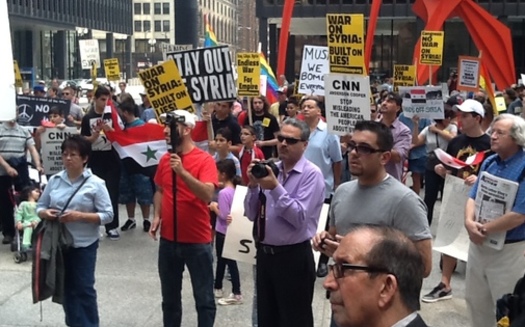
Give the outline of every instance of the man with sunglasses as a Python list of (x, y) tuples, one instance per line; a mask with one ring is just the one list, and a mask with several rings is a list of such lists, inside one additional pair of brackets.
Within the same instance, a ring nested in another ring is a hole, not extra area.
[(77, 127), (77, 128), (81, 127), (82, 120), (84, 113), (81, 107), (74, 103), (76, 92), (74, 88), (70, 86), (68, 86), (63, 89), (62, 94), (63, 99), (71, 101), (69, 114), (66, 120), (66, 125), (72, 127)]
[(342, 240), (333, 257), (335, 262), (330, 268), (331, 272), (323, 284), (329, 293), (334, 319), (338, 327), (389, 327), (394, 326), (417, 327), (426, 327), (427, 325), (417, 313), (420, 308), (419, 295), (421, 290), (423, 277), (423, 260), (416, 246), (400, 231), (390, 227), (379, 225), (360, 225), (352, 229)]
[(315, 278), (315, 266), (310, 240), (315, 234), (325, 194), (325, 185), (324, 178), (319, 168), (305, 158), (304, 153), (307, 146), (310, 133), (308, 126), (303, 122), (293, 118), (285, 120), (277, 136), (279, 157), (281, 161), (276, 164), (277, 177), (270, 165), (264, 165), (268, 175), (262, 178), (259, 173), (261, 168), (256, 160), (248, 166), (249, 188), (244, 202), (245, 216), (255, 223), (253, 232), (257, 247), (256, 264), (257, 272), (256, 279), (258, 327), (313, 327), (312, 303)]

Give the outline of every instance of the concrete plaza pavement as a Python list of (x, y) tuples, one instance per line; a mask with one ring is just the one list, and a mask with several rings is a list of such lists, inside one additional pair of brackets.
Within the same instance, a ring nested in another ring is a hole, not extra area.
[[(136, 229), (122, 233), (120, 241), (111, 241), (105, 238), (100, 242), (96, 272), (96, 285), (101, 323), (103, 327), (122, 327), (126, 326), (149, 327), (162, 326), (160, 286), (157, 270), (157, 256), (158, 244), (142, 231), (142, 223), (140, 220)], [(31, 262), (15, 264), (8, 245), (0, 245), (0, 327), (46, 327), (65, 326), (62, 307), (48, 300), (42, 304), (42, 321), (40, 321), (40, 306), (32, 304), (31, 285)], [(464, 297), (464, 264), (460, 264), (452, 280), (454, 294), (453, 299), (432, 304), (421, 303), (421, 314), (430, 327), (460, 327), (469, 326)], [(251, 327), (253, 284), (252, 267), (243, 263), (239, 263), (244, 304), (224, 307), (217, 305), (216, 327), (235, 326)], [(316, 281), (313, 305), (316, 327), (328, 327), (330, 319), (330, 305), (325, 296), (325, 292), (322, 286), (322, 278)], [(189, 275), (186, 270), (183, 283), (183, 326), (196, 326), (196, 316)], [(424, 281), (422, 293), (426, 293), (440, 282), (439, 255), (434, 252), (432, 275)], [(120, 206), (121, 225), (124, 223), (126, 215), (125, 208)], [(224, 286), (225, 294), (230, 290), (230, 282), (225, 281)], [(435, 206), (438, 213), (440, 203)], [(434, 234), (436, 229), (433, 225)]]

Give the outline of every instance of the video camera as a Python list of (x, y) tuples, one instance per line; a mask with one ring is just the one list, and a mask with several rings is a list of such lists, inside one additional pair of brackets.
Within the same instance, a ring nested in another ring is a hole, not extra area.
[(180, 123), (184, 124), (185, 122), (185, 118), (184, 116), (180, 116), (172, 113), (167, 113), (165, 119), (164, 124), (170, 128), (170, 141), (172, 148), (172, 152), (175, 152), (175, 149), (179, 146), (180, 146), (182, 141), (179, 134), (179, 129), (177, 128), (177, 124)]

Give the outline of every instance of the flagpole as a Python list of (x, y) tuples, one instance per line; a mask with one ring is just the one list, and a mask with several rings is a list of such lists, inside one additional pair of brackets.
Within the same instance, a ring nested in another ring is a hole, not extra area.
[(253, 126), (252, 108), (251, 103), (251, 98), (249, 97), (247, 97), (247, 107), (248, 111), (249, 125), (252, 126)]
[[(207, 122), (208, 141), (210, 142), (213, 141), (215, 136), (214, 133), (212, 121), (213, 108), (213, 104), (211, 103), (206, 103), (204, 106), (204, 111), (205, 109), (208, 116), (209, 116), (209, 120)], [(209, 151), (212, 155), (214, 152), (213, 150), (209, 148)]]

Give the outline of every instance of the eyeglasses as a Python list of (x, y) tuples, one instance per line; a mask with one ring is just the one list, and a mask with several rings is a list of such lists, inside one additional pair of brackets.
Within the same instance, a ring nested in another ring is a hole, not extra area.
[(384, 152), (384, 150), (372, 148), (371, 146), (365, 144), (359, 145), (354, 142), (349, 142), (348, 145), (348, 149), (350, 152), (355, 149), (356, 153), (365, 155), (374, 153), (383, 152)]
[(296, 144), (299, 142), (302, 142), (303, 140), (295, 138), (287, 137), (281, 136), (283, 135), (278, 135), (277, 138), (280, 143), (283, 143), (281, 142), (286, 141), (286, 143), (291, 145)]
[(344, 278), (346, 270), (350, 270), (358, 272), (375, 273), (391, 274), (392, 273), (385, 268), (356, 265), (345, 263), (335, 263), (328, 266), (331, 272), (333, 272), (335, 279)]

